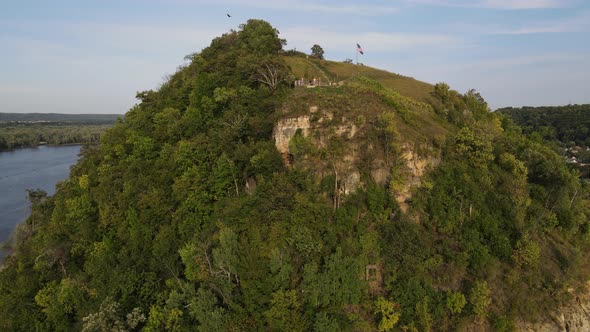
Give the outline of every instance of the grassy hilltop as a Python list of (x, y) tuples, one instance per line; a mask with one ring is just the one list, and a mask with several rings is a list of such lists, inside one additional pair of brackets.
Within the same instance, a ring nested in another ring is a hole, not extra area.
[[(31, 216), (13, 235), (13, 255), (5, 260), (0, 275), (0, 329), (8, 331), (54, 330), (65, 331), (359, 331), (512, 330), (527, 322), (551, 322), (560, 306), (583, 294), (590, 269), (585, 253), (590, 249), (590, 190), (552, 149), (522, 135), (521, 129), (505, 116), (491, 112), (485, 100), (474, 90), (461, 94), (442, 82), (432, 85), (369, 67), (296, 56), (285, 56), (284, 43), (270, 23), (251, 19), (238, 30), (228, 32), (197, 53), (158, 89), (137, 93), (140, 102), (102, 136), (100, 145), (84, 148), (81, 160), (51, 198), (35, 191)], [(310, 88), (292, 85), (295, 78), (316, 76), (339, 84)]]
[(351, 63), (338, 62), (327, 60), (323, 60), (313, 57), (289, 56), (284, 58), (286, 63), (291, 69), (291, 73), (297, 78), (305, 77), (310, 78), (316, 77), (323, 80), (326, 76), (330, 81), (337, 82), (344, 81), (357, 76), (367, 77), (378, 82), (387, 88), (397, 91), (401, 94), (419, 101), (426, 102), (431, 102), (435, 99), (432, 97), (433, 85), (400, 75), (367, 66), (362, 66)]

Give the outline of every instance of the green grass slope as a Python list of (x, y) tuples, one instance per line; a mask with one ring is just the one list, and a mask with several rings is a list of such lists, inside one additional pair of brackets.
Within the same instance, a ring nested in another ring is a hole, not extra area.
[(307, 58), (303, 57), (288, 56), (284, 58), (286, 63), (291, 69), (292, 74), (297, 78), (305, 77), (306, 79), (319, 78), (323, 80), (325, 74), (332, 82), (337, 82), (347, 80), (353, 77), (362, 76), (372, 79), (380, 83), (385, 87), (396, 91), (405, 96), (424, 102), (433, 102), (432, 94), (434, 87), (433, 85), (408, 77), (367, 66), (319, 59), (311, 57)]

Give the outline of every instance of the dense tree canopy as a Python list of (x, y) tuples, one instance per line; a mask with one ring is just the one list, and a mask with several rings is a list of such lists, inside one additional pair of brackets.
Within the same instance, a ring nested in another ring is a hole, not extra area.
[(496, 111), (510, 116), (516, 123), (522, 127), (525, 133), (537, 132), (543, 137), (548, 140), (556, 139), (564, 143), (575, 142), (574, 144), (590, 146), (590, 103), (583, 105), (571, 105), (556, 107), (533, 107), (511, 108), (503, 108)]
[(0, 124), (0, 151), (10, 149), (25, 147), (36, 146), (40, 144), (52, 144), (56, 145), (65, 144), (95, 144), (99, 142), (101, 134), (113, 124), (105, 125), (79, 124), (57, 124), (47, 123), (43, 124), (33, 123), (25, 124)]

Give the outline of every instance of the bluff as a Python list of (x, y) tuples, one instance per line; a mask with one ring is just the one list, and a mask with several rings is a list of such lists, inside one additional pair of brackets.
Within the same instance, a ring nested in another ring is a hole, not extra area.
[(194, 54), (157, 90), (137, 93), (139, 103), (102, 137), (100, 145), (84, 148), (81, 159), (53, 197), (34, 196), (32, 215), (13, 235), (13, 256), (7, 258), (0, 273), (0, 326), (1, 330), (171, 331), (354, 331), (511, 330), (545, 323), (549, 313), (558, 318), (558, 308), (586, 290), (590, 225), (589, 190), (551, 149), (522, 135), (521, 129), (505, 116), (491, 112), (484, 99), (474, 89), (462, 94), (441, 83), (434, 85), (368, 67), (311, 58), (283, 49), (285, 42), (268, 22), (251, 19), (245, 24), (213, 40), (210, 46)]

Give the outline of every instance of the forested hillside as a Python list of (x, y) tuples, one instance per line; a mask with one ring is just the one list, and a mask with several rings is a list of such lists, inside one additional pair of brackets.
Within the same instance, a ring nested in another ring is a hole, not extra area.
[(590, 103), (583, 105), (572, 105), (552, 107), (537, 107), (507, 108), (498, 109), (497, 112), (503, 113), (509, 116), (519, 125), (523, 128), (524, 132), (528, 134), (536, 132), (546, 139), (551, 140), (558, 140), (565, 143), (573, 142), (578, 145), (590, 146)]
[(69, 179), (59, 184), (55, 196), (34, 195), (32, 216), (14, 234), (13, 255), (5, 260), (0, 275), (0, 328), (4, 331), (257, 331), (437, 331), (493, 328), (498, 331), (512, 331), (520, 321), (544, 320), (584, 288), (590, 268), (586, 253), (590, 245), (589, 191), (567, 167), (561, 157), (540, 142), (527, 139), (509, 118), (491, 111), (476, 90), (461, 95), (442, 82), (434, 86), (415, 82), (430, 95), (422, 99), (395, 85), (408, 83), (391, 73), (391, 79), (351, 75), (336, 86), (292, 87), (295, 78), (277, 31), (265, 21), (252, 20), (212, 41), (210, 46), (197, 53), (158, 90), (137, 93), (140, 102), (103, 136), (99, 145), (85, 148)]

